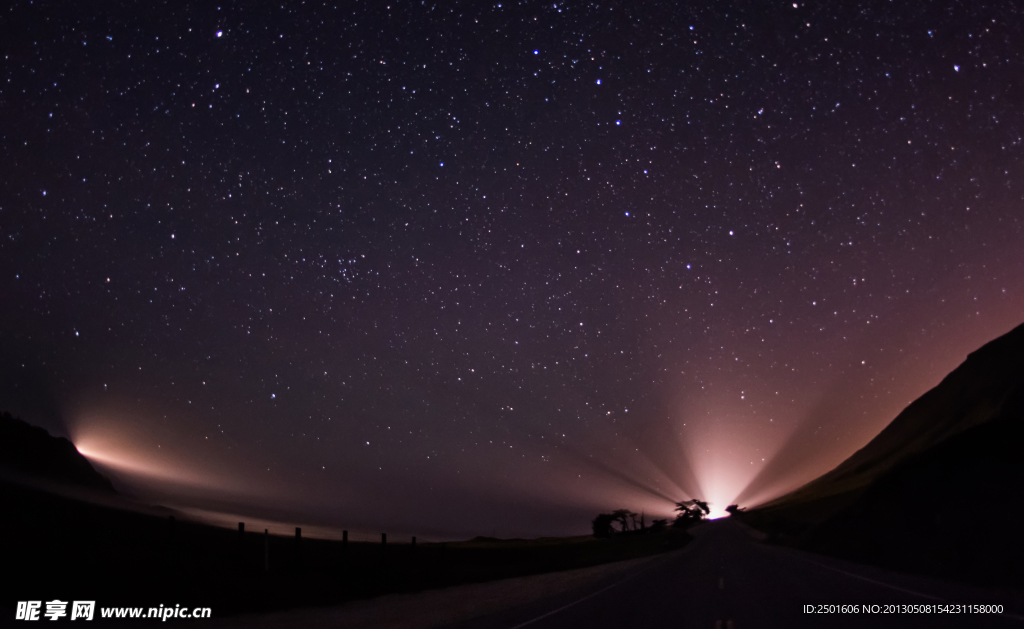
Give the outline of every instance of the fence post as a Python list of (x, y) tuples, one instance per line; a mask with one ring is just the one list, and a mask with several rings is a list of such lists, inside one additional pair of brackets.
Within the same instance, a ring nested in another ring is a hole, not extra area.
[(244, 522), (238, 522), (238, 535), (236, 545), (236, 560), (240, 569), (244, 568), (246, 563), (244, 537)]
[(178, 569), (178, 558), (175, 521), (175, 518), (172, 514), (167, 520), (166, 541), (165, 548), (167, 565), (173, 572)]

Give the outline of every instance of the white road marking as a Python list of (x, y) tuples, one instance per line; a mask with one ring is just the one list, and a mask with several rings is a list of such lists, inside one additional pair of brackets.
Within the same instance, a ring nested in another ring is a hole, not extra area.
[(561, 612), (630, 580), (652, 568), (665, 562), (663, 561), (652, 562), (652, 565), (647, 566), (631, 575), (590, 594), (558, 608), (514, 626), (509, 629), (519, 629)]

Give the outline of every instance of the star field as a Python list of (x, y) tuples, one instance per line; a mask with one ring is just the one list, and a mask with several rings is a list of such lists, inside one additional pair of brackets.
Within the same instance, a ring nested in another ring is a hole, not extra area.
[[(708, 7), (606, 3), (292, 3), (259, 9), (243, 3), (77, 5), (16, 2), (0, 22), (0, 295), (0, 405), (50, 429), (156, 465), (198, 502), (281, 509), (334, 524), (405, 527), (429, 534), (539, 535), (584, 532), (593, 514), (619, 506), (665, 514), (683, 497), (709, 498), (715, 508), (767, 499), (837, 465), (979, 345), (1024, 320), (1024, 154), (1021, 8), (1014, 3), (878, 3), (715, 3)], [(206, 481), (181, 481), (185, 468)]]

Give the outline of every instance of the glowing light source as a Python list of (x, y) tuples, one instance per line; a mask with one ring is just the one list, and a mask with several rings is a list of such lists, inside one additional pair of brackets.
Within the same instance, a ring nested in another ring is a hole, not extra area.
[(178, 466), (129, 448), (124, 445), (93, 436), (76, 438), (75, 445), (79, 452), (87, 458), (103, 466), (119, 471), (152, 479), (191, 485), (209, 485), (210, 479), (184, 466)]

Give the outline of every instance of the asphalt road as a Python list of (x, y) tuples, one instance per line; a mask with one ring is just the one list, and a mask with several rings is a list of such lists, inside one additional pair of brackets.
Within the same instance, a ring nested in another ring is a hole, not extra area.
[[(706, 523), (693, 530), (696, 539), (690, 545), (637, 572), (592, 586), (587, 590), (553, 596), (497, 614), (454, 625), (449, 629), (549, 629), (570, 627), (584, 629), (647, 627), (746, 629), (772, 627), (1024, 627), (1024, 597), (1020, 592), (987, 590), (890, 572), (763, 543), (742, 525), (727, 520)], [(1003, 605), (1003, 613), (950, 613), (956, 605)], [(937, 613), (941, 605), (947, 613)], [(807, 605), (814, 613), (804, 611)]]

